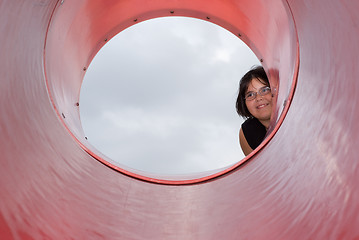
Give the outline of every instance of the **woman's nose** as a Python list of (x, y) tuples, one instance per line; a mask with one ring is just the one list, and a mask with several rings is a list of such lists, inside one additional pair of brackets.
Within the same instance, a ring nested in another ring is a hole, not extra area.
[(257, 93), (255, 100), (258, 101), (262, 100), (263, 98), (263, 96), (262, 96), (258, 94)]

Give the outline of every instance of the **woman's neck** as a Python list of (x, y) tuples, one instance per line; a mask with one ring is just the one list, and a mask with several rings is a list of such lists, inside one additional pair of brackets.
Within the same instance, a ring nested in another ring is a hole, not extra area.
[(259, 120), (264, 127), (265, 125), (266, 130), (268, 130), (270, 122), (270, 118), (269, 120)]

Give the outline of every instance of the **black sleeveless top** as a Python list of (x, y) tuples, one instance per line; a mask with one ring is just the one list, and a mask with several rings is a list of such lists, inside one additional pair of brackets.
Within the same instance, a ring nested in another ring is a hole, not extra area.
[(245, 137), (249, 145), (253, 150), (258, 147), (263, 140), (264, 140), (266, 133), (266, 128), (262, 125), (258, 119), (254, 118), (248, 118), (242, 125), (242, 130)]

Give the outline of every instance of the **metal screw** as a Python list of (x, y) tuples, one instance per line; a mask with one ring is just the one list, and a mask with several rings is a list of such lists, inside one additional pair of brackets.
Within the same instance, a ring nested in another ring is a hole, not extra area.
[(134, 19), (134, 22), (137, 22), (138, 19)]
[(260, 62), (263, 62), (263, 59), (260, 59)]
[(175, 13), (173, 12), (175, 11), (170, 11), (171, 14)]
[(88, 69), (85, 67), (84, 66), (83, 71), (86, 71)]
[(238, 36), (239, 37), (243, 36), (239, 33)]
[(74, 105), (79, 106), (79, 103), (78, 102)]
[(206, 17), (208, 21), (209, 19), (211, 18), (207, 16), (208, 17)]

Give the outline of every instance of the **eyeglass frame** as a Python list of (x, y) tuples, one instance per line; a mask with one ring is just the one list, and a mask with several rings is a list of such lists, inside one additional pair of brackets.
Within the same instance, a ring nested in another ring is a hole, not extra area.
[[(256, 99), (257, 97), (257, 95), (262, 96), (264, 96), (271, 93), (271, 88), (269, 86), (265, 86), (261, 88), (256, 92), (255, 91), (251, 91), (245, 94), (244, 99), (247, 101), (252, 101)], [(253, 97), (252, 99), (252, 97), (248, 97), (246, 96), (250, 93), (254, 94)], [(265, 90), (270, 90), (267, 92), (262, 92)]]

